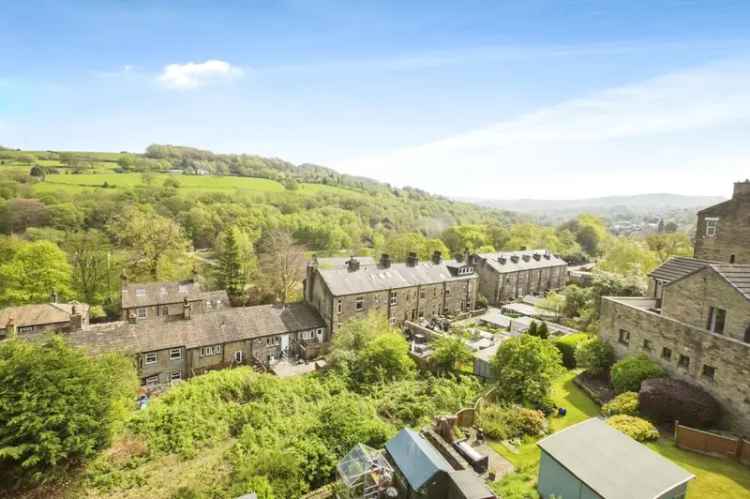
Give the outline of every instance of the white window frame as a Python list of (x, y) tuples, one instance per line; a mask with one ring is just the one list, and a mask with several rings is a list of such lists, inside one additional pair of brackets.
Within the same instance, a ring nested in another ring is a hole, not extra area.
[(145, 386), (155, 386), (160, 384), (160, 382), (159, 375), (153, 375), (145, 378), (144, 383)]
[(337, 304), (337, 313), (342, 313), (343, 307), (343, 301), (342, 299), (338, 299)]
[(705, 237), (715, 237), (717, 233), (720, 217), (705, 217)]
[(355, 310), (358, 311), (363, 311), (364, 309), (364, 296), (360, 296), (355, 299)]
[[(169, 360), (182, 360), (182, 349), (180, 348), (173, 348), (169, 350)], [(176, 357), (175, 355), (176, 352)]]
[(238, 363), (240, 363), (244, 362), (244, 351), (240, 350), (234, 352), (234, 361)]
[(34, 328), (34, 326), (24, 326), (22, 327), (18, 327), (18, 333), (22, 333), (33, 332)]
[(390, 298), (390, 305), (392, 306), (396, 306), (398, 303), (398, 299), (397, 292), (395, 291), (391, 291)]
[(137, 307), (136, 310), (136, 315), (137, 319), (146, 319), (147, 317), (147, 311), (146, 307)]
[[(144, 365), (153, 365), (157, 363), (158, 363), (158, 352), (146, 352), (144, 355)], [(152, 358), (152, 360), (148, 359)]]
[(179, 381), (183, 379), (182, 376), (182, 370), (178, 369), (179, 370), (174, 370), (170, 372), (170, 383), (174, 382), (175, 381)]
[(136, 288), (135, 292), (135, 296), (138, 297), (144, 297), (146, 296), (146, 292), (145, 288)]

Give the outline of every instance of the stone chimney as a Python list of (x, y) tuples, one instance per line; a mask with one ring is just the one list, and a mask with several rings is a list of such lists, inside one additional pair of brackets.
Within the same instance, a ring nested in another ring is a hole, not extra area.
[(353, 256), (351, 256), (349, 260), (346, 262), (347, 266), (347, 268), (350, 272), (354, 272), (360, 269), (360, 262)]
[(415, 267), (418, 263), (418, 257), (416, 252), (410, 252), (407, 257), (406, 262), (407, 266), (411, 267)]
[(386, 254), (382, 254), (380, 260), (380, 266), (383, 268), (390, 268), (391, 264), (391, 260), (390, 255)]
[(192, 304), (189, 302), (187, 297), (184, 297), (183, 306), (183, 317), (186, 321), (191, 319), (192, 311)]
[(468, 248), (465, 248), (464, 252), (464, 256), (463, 261), (467, 263), (468, 264), (470, 264), (470, 253)]
[(442, 261), (442, 256), (440, 251), (434, 251), (433, 255), (432, 256), (432, 262), (437, 265), (438, 263), (439, 265)]
[(14, 316), (12, 315), (11, 315), (8, 320), (6, 327), (6, 337), (10, 339), (16, 338), (17, 334), (17, 329)]
[(743, 198), (750, 198), (750, 179), (746, 179), (745, 181), (737, 182), (734, 183), (734, 187), (733, 196), (734, 199), (742, 197)]
[(78, 309), (77, 303), (73, 303), (70, 318), (70, 323), (69, 327), (70, 331), (80, 331), (83, 327), (83, 319), (82, 315)]

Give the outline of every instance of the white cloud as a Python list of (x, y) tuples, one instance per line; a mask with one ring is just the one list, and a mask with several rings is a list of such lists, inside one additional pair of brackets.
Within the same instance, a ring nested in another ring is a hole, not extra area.
[(190, 62), (183, 64), (172, 64), (165, 66), (159, 78), (160, 83), (169, 88), (182, 89), (191, 89), (203, 86), (213, 82), (230, 80), (242, 76), (243, 72), (240, 68), (233, 66), (227, 62), (220, 60), (208, 60), (204, 62)]
[(750, 64), (744, 61), (718, 64), (667, 75), (635, 84), (606, 90), (582, 99), (571, 100), (510, 120), (426, 144), (402, 149), (385, 154), (339, 162), (335, 166), (346, 171), (388, 180), (398, 185), (414, 185), (453, 196), (495, 198), (564, 198), (645, 192), (673, 192), (719, 194), (727, 190), (750, 164), (750, 144), (746, 139), (750, 126)]

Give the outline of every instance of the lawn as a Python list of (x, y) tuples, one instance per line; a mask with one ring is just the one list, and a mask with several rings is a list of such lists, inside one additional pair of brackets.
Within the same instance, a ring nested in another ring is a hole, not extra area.
[[(696, 476), (688, 488), (688, 499), (718, 498), (750, 499), (750, 468), (730, 460), (710, 457), (676, 448), (673, 441), (669, 439), (662, 439), (647, 445), (653, 450), (681, 466)], [(598, 405), (584, 392), (573, 383), (573, 379), (581, 371), (568, 371), (554, 382), (552, 396), (556, 404), (567, 409), (567, 415), (561, 418), (554, 416), (550, 419), (551, 429), (556, 432), (577, 423), (600, 414)], [(498, 442), (491, 443), (492, 447), (518, 468), (533, 468), (533, 476), (536, 476), (538, 463), (540, 458), (540, 451), (536, 444), (539, 439), (527, 439), (513, 452)]]

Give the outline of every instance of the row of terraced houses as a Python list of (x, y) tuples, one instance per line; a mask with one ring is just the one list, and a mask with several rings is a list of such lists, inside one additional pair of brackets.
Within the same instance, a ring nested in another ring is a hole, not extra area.
[(116, 351), (130, 353), (137, 358), (139, 372), (143, 385), (163, 385), (214, 369), (246, 364), (268, 368), (281, 361), (311, 360), (318, 356), (345, 321), (372, 313), (383, 314), (395, 328), (410, 320), (464, 316), (476, 308), (478, 292), (484, 293), (491, 303), (501, 303), (526, 294), (540, 294), (565, 284), (565, 261), (543, 250), (475, 255), (467, 253), (452, 259), (445, 259), (438, 253), (421, 262), (413, 252), (404, 262), (393, 262), (390, 257), (313, 258), (308, 264), (304, 286), (304, 301), (298, 304), (231, 307), (225, 291), (205, 291), (196, 279), (180, 282), (130, 283), (123, 279), (121, 290), (121, 321), (90, 325), (86, 304), (43, 304), (12, 307), (0, 310), (0, 338), (12, 335), (36, 338), (50, 331), (64, 332), (72, 343), (96, 353)]

